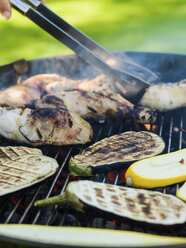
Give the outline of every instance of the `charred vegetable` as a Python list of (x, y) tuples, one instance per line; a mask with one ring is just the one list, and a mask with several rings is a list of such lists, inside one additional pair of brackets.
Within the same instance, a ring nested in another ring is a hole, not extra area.
[(186, 181), (178, 190), (176, 196), (177, 194), (177, 197), (186, 202)]
[(36, 183), (41, 181), (55, 173), (58, 167), (58, 165), (55, 159), (45, 156), (42, 153), (39, 149), (35, 149), (24, 147), (12, 147), (8, 146), (6, 147), (0, 147), (0, 196), (10, 193), (29, 186)]
[(170, 185), (176, 183), (181, 182), (186, 180), (186, 148), (178, 151), (145, 159), (140, 161), (136, 162), (129, 167), (125, 175), (127, 184), (131, 186), (143, 188), (149, 188), (162, 187)]
[(100, 173), (114, 169), (123, 166), (123, 164), (138, 160), (156, 155), (162, 152), (165, 146), (163, 140), (157, 135), (153, 133), (143, 131), (139, 132), (130, 131), (124, 133), (112, 136), (104, 139), (85, 149), (80, 155), (76, 155), (75, 157), (70, 159), (69, 166), (70, 171), (73, 175), (82, 176), (90, 176), (93, 174)]
[(62, 204), (70, 204), (74, 208), (79, 211), (84, 212), (84, 207), (87, 205), (91, 206), (96, 207), (104, 211), (110, 212), (120, 216), (125, 217), (139, 221), (157, 224), (170, 225), (174, 224), (183, 223), (186, 221), (186, 205), (180, 200), (174, 196), (170, 195), (166, 195), (158, 192), (124, 187), (107, 184), (99, 183), (91, 181), (84, 180), (69, 183), (65, 193), (61, 195), (43, 200), (37, 201), (34, 206), (40, 206)]
[(1, 239), (0, 243), (1, 247), (17, 248), (30, 247), (46, 247), (46, 245), (52, 247), (91, 247), (126, 247), (133, 246), (138, 247), (163, 245), (184, 244), (186, 240), (185, 238), (170, 237), (157, 235), (147, 234), (138, 232), (115, 230), (101, 229), (95, 228), (73, 227), (63, 227), (49, 226), (17, 224), (2, 224), (0, 227), (0, 235)]

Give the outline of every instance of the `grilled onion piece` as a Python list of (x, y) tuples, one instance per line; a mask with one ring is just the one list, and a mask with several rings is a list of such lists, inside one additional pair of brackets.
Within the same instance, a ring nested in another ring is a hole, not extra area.
[(152, 109), (155, 109), (159, 111), (166, 111), (186, 106), (186, 80), (184, 80), (177, 83), (161, 84), (159, 84), (151, 85), (147, 90), (142, 98), (140, 102), (140, 105), (148, 107)]
[(95, 207), (105, 211), (113, 213), (120, 216), (129, 218), (134, 220), (146, 222), (155, 224), (170, 225), (181, 223), (184, 223), (186, 220), (186, 204), (174, 196), (153, 191), (138, 189), (136, 189), (113, 185), (100, 183), (91, 181), (84, 180), (82, 181), (77, 181), (69, 183), (67, 188), (65, 192), (61, 195), (38, 201), (35, 204), (35, 206), (40, 206), (60, 204), (70, 204), (74, 208), (79, 211), (84, 212), (84, 207), (87, 205)]
[(75, 157), (70, 159), (69, 166), (70, 171), (73, 175), (86, 176), (90, 176), (93, 174), (100, 173), (114, 169), (116, 169), (123, 166), (123, 164), (138, 160), (156, 155), (160, 153), (164, 150), (165, 145), (162, 139), (156, 134), (144, 131), (138, 132), (130, 131), (126, 132), (106, 138), (100, 141), (85, 149), (80, 155), (76, 155)]
[(13, 147), (10, 146), (6, 147), (0, 147), (0, 196), (10, 193), (29, 186), (41, 181), (55, 173), (58, 167), (58, 165), (55, 159), (48, 157), (43, 155), (41, 151), (38, 149), (29, 148), (20, 146), (21, 147)]
[(17, 224), (0, 224), (0, 234), (1, 238), (0, 242), (0, 246), (3, 247), (15, 248), (15, 244), (17, 248), (25, 247), (46, 247), (46, 243), (48, 247), (69, 247), (73, 248), (82, 247), (133, 247), (152, 247), (160, 245), (172, 245), (181, 244), (185, 244), (186, 238), (172, 237), (149, 234), (137, 232), (130, 231), (114, 230), (95, 228), (79, 227), (68, 227), (39, 225)]
[(62, 109), (44, 109), (32, 110), (28, 108), (12, 108), (0, 107), (0, 134), (6, 138), (29, 144), (35, 146), (48, 144), (60, 146), (62, 145), (77, 144), (83, 144), (90, 141), (92, 134), (92, 129), (88, 123), (84, 120), (76, 113), (70, 113), (66, 110)]
[(186, 181), (178, 190), (176, 196), (177, 194), (177, 197), (186, 202)]
[(127, 184), (131, 186), (143, 188), (149, 188), (162, 187), (181, 182), (186, 180), (186, 148), (181, 150), (174, 152), (153, 157), (138, 161), (131, 165), (128, 169), (125, 175)]

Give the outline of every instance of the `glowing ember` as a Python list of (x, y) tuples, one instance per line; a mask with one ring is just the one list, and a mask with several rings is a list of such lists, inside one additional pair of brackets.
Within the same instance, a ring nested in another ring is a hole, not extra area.
[(151, 130), (151, 124), (144, 124), (145, 128), (149, 131)]

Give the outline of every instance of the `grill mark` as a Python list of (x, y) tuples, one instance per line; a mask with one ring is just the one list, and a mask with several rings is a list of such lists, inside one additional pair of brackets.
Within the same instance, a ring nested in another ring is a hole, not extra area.
[(41, 138), (43, 137), (38, 127), (35, 129), (37, 134), (39, 138), (39, 139), (43, 139)]
[[(10, 149), (16, 156), (20, 156), (21, 155), (17, 152), (16, 151), (16, 150), (19, 151), (21, 151), (25, 153), (25, 154), (29, 154), (28, 151), (27, 151), (24, 149), (23, 148), (21, 149), (17, 148), (19, 149), (14, 150), (13, 148), (9, 147), (9, 151)], [(21, 156), (23, 155), (22, 153)]]
[(68, 123), (70, 128), (72, 128), (73, 124), (73, 121), (70, 119), (68, 119)]
[(145, 202), (145, 198), (144, 194), (140, 193), (137, 195), (138, 200), (139, 198), (139, 203), (142, 204), (147, 204)]
[(2, 180), (0, 180), (0, 183), (5, 183), (5, 186), (7, 184), (12, 186), (16, 185), (9, 182)]
[(87, 107), (91, 112), (96, 113), (98, 112), (93, 108), (89, 106), (87, 106)]
[(150, 217), (151, 213), (150, 209), (150, 205), (146, 204), (147, 205), (142, 208), (142, 209), (145, 214), (146, 215)]
[[(5, 152), (9, 152), (15, 155), (14, 158), (16, 155), (16, 157), (20, 155), (18, 154), (14, 151), (15, 150), (10, 147), (9, 147), (4, 151), (3, 151), (5, 155)], [(12, 160), (12, 155), (10, 159)], [(2, 152), (2, 149), (1, 150)], [(11, 155), (11, 154), (10, 153), (10, 155)], [(7, 155), (6, 154), (6, 156), (7, 156)]]
[(89, 147), (82, 155), (86, 154), (87, 158), (91, 164), (91, 160), (89, 155), (93, 155), (92, 156), (96, 155), (93, 159), (94, 164), (92, 166), (95, 164), (103, 161), (103, 159), (102, 155), (104, 154), (104, 160), (109, 159), (110, 162), (111, 160), (111, 153), (114, 154), (114, 161), (116, 158), (121, 159), (124, 157), (128, 158), (130, 160), (131, 158), (135, 160), (139, 158), (143, 155), (149, 155), (150, 151), (147, 150), (154, 148), (152, 147), (156, 147), (156, 143), (152, 137), (153, 136), (146, 134), (148, 133), (139, 133), (136, 137), (136, 133), (134, 134), (130, 133), (130, 138), (126, 135), (120, 136), (122, 135), (117, 135), (111, 139), (110, 140), (106, 139), (104, 141), (98, 142), (94, 145)]
[[(21, 169), (20, 169), (16, 167), (9, 166), (5, 165), (0, 165), (0, 167), (5, 168), (9, 169), (7, 168), (14, 169), (15, 170), (24, 172), (35, 175), (39, 175), (38, 174), (33, 172)], [(21, 163), (21, 162), (20, 161), (20, 163)], [(22, 162), (22, 164), (23, 164), (23, 163)], [(29, 165), (29, 164), (28, 163), (28, 165)], [(0, 173), (1, 173), (1, 172), (0, 171)]]
[(3, 158), (7, 158), (8, 160), (12, 160), (11, 159), (1, 148), (0, 150), (0, 159)]
[(24, 181), (29, 181), (24, 179), (27, 179), (20, 176), (17, 176), (9, 174), (2, 172), (0, 172), (0, 180), (2, 180), (1, 175), (1, 174), (7, 176), (9, 178), (13, 178), (22, 179)]
[(21, 114), (22, 116), (25, 110), (25, 108), (21, 108), (20, 116)]
[(121, 206), (121, 204), (117, 201), (110, 201), (115, 205)]

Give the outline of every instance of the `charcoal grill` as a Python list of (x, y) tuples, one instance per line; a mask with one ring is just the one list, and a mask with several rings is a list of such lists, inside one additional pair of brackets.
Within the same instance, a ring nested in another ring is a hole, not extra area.
[[(16, 223), (50, 225), (61, 226), (77, 226), (127, 230), (178, 237), (186, 237), (186, 225), (164, 226), (151, 225), (146, 223), (141, 223), (123, 218), (117, 217), (111, 214), (101, 212), (100, 210), (92, 209), (86, 214), (79, 213), (69, 208), (65, 208), (61, 206), (49, 207), (41, 209), (36, 208), (32, 205), (36, 200), (56, 195), (64, 191), (69, 181), (81, 179), (70, 176), (68, 172), (68, 162), (71, 156), (81, 152), (85, 146), (79, 145), (74, 146), (56, 147), (49, 146), (41, 147), (44, 154), (55, 158), (59, 162), (60, 168), (56, 174), (43, 182), (38, 184), (3, 197), (0, 200), (0, 223)], [(165, 153), (175, 151), (186, 147), (186, 108), (181, 108), (176, 110), (160, 113), (155, 124), (145, 126), (130, 120), (124, 120), (120, 118), (109, 118), (105, 120), (89, 120), (93, 128), (94, 132), (93, 138), (91, 144), (106, 137), (126, 131), (137, 130), (149, 130), (156, 133), (162, 137), (166, 144)], [(75, 79), (94, 78), (98, 73), (75, 55), (66, 55), (68, 56), (46, 58), (29, 61), (22, 60), (0, 67), (0, 75), (1, 89), (5, 88), (16, 83), (19, 78), (24, 79), (36, 74), (45, 73), (57, 73)], [(118, 52), (116, 56), (127, 57), (140, 64), (157, 73), (164, 82), (174, 82), (186, 78), (186, 55), (152, 53)], [(124, 175), (125, 170), (118, 170), (116, 171), (94, 176), (88, 179), (100, 182), (125, 186)], [(181, 184), (176, 184), (167, 187), (154, 189), (158, 191), (175, 195)], [(1, 145), (19, 145), (15, 142), (9, 141), (0, 137)], [(166, 246), (169, 247), (186, 247), (186, 243), (181, 246), (180, 245)]]

